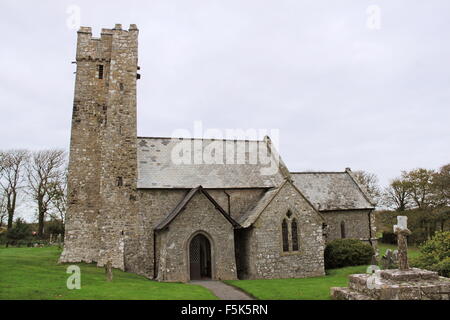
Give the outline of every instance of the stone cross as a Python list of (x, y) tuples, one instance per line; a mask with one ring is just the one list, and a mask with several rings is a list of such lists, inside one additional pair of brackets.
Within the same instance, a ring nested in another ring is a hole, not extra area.
[(398, 246), (398, 254), (399, 270), (409, 270), (408, 258), (407, 253), (407, 236), (411, 234), (411, 231), (407, 227), (407, 216), (397, 216), (397, 225), (394, 225), (394, 232), (397, 236)]

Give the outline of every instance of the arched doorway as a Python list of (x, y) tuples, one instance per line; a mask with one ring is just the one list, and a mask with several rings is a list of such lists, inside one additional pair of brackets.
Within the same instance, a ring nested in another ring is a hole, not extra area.
[(200, 280), (211, 279), (212, 272), (211, 271), (211, 246), (210, 242), (207, 237), (202, 234), (198, 234), (191, 240), (189, 248), (190, 274), (190, 280)]

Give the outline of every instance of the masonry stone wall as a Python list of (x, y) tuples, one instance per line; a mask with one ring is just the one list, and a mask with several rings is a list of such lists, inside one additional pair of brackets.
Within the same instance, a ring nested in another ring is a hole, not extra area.
[[(289, 182), (287, 183), (261, 214), (254, 224), (252, 228), (242, 231), (241, 235), (243, 250), (239, 250), (240, 254), (239, 269), (244, 271), (239, 278), (250, 279), (293, 278), (298, 278), (324, 275), (324, 262), (323, 258), (324, 246), (323, 232), (322, 228), (323, 220), (320, 216)], [(290, 221), (295, 217), (298, 222), (299, 252), (292, 251), (291, 228), (289, 228), (290, 252), (283, 252), (282, 237), (282, 222), (289, 210), (292, 214)]]
[[(351, 211), (334, 211), (322, 212), (328, 226), (326, 240), (329, 241), (342, 238), (341, 231), (341, 223), (344, 222), (345, 226), (345, 238), (358, 239), (365, 241), (368, 241), (372, 238), (375, 242), (376, 234), (373, 210), (353, 210)], [(370, 216), (370, 222), (368, 221)]]
[(68, 194), (68, 209), (66, 223), (65, 247), (60, 262), (96, 262), (101, 266), (110, 261), (114, 267), (134, 272), (134, 264), (125, 265), (125, 261), (138, 260), (140, 255), (138, 237), (140, 225), (138, 224), (136, 198), (137, 163), (136, 90), (138, 51), (138, 31), (135, 25), (131, 25), (129, 30), (123, 30), (120, 24), (113, 29), (102, 29), (101, 38), (93, 38), (91, 28), (82, 27), (78, 33), (77, 57), (77, 73), (72, 121), (72, 130), (69, 165)]
[(160, 231), (157, 235), (159, 244), (158, 253), (159, 258), (158, 265), (158, 274), (157, 279), (161, 281), (180, 282), (186, 282), (190, 280), (188, 250), (190, 242), (195, 235), (199, 233), (203, 234), (210, 240), (212, 259), (212, 278), (218, 280), (230, 280), (237, 279), (234, 242), (234, 228), (231, 224), (214, 206), (206, 197), (206, 196), (199, 191), (192, 199), (185, 208), (169, 225), (167, 229)]
[[(154, 270), (153, 261), (159, 262), (160, 242), (158, 238), (155, 244), (153, 230), (164, 217), (168, 215), (187, 194), (190, 190), (178, 189), (140, 189), (138, 192), (138, 215), (139, 225), (141, 226), (139, 235), (140, 251), (143, 253), (139, 260), (133, 262), (135, 272), (150, 278), (154, 278)], [(230, 196), (230, 202), (232, 210), (232, 217), (235, 218), (244, 213), (262, 197), (263, 191), (260, 189), (233, 189), (229, 190), (208, 190), (208, 192), (221, 206), (224, 210), (228, 211), (228, 193)], [(155, 246), (157, 254), (153, 254)]]

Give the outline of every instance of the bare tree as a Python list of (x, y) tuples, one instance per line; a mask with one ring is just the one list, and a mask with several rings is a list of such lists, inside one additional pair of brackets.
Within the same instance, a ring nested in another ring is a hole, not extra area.
[(12, 228), (17, 202), (19, 191), (23, 187), (24, 169), (29, 157), (29, 153), (25, 150), (10, 150), (12, 151), (3, 152), (1, 159), (2, 164), (1, 165), (2, 170), (0, 180), (0, 189), (5, 197), (6, 205), (6, 209), (8, 216), (8, 220), (7, 225), (8, 229)]
[(383, 196), (384, 203), (385, 205), (398, 211), (404, 211), (409, 208), (410, 202), (410, 186), (408, 182), (401, 178), (393, 179), (390, 184), (385, 190)]
[(54, 212), (51, 217), (55, 218), (60, 219), (63, 224), (65, 220), (65, 216), (67, 208), (67, 188), (68, 168), (69, 167), (65, 166), (62, 171), (60, 179), (56, 180), (53, 185), (50, 191), (53, 194), (51, 202)]
[(38, 216), (38, 236), (42, 237), (44, 234), (44, 224), (46, 216), (49, 212), (52, 202), (57, 195), (54, 191), (55, 189), (55, 185), (59, 184), (62, 179), (64, 179), (64, 170), (63, 168), (66, 161), (66, 153), (62, 150), (46, 150), (33, 152), (31, 159), (29, 163), (27, 172), (28, 178), (28, 186), (31, 197), (36, 201)]
[(381, 195), (381, 190), (379, 186), (379, 182), (378, 178), (375, 174), (360, 170), (361, 171), (357, 171), (353, 172), (353, 175), (357, 182), (365, 188), (368, 194), (375, 203), (378, 203), (380, 199)]
[(4, 222), (8, 215), (7, 213), (6, 206), (6, 197), (5, 197), (3, 192), (0, 189), (0, 228), (2, 228), (4, 224)]

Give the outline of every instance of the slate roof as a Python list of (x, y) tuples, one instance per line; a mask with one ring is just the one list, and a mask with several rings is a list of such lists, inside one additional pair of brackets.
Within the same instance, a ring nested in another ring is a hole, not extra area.
[(294, 184), (309, 200), (319, 211), (347, 210), (366, 209), (375, 209), (373, 204), (361, 186), (360, 187), (348, 171), (344, 172), (322, 172), (300, 173), (291, 173)]
[(243, 215), (241, 217), (238, 221), (241, 225), (243, 228), (247, 228), (251, 226), (257, 219), (259, 216), (270, 203), (272, 200), (278, 193), (281, 189), (284, 184), (282, 186), (268, 190), (263, 196), (256, 204), (254, 207), (249, 210)]
[[(141, 189), (190, 189), (201, 185), (205, 188), (210, 189), (235, 188), (269, 188), (279, 186), (283, 181), (283, 175), (279, 169), (277, 173), (268, 175), (262, 173), (264, 169), (270, 167), (270, 157), (276, 154), (276, 150), (271, 150), (270, 140), (258, 141), (198, 139), (147, 138), (146, 138), (137, 138), (138, 176), (137, 186)], [(209, 155), (205, 161), (196, 162), (194, 157), (199, 154)], [(190, 150), (190, 152), (182, 151), (182, 149)], [(266, 157), (259, 157), (260, 153)], [(194, 149), (200, 151), (193, 153)], [(181, 164), (180, 159), (185, 159)]]
[(204, 194), (208, 199), (215, 207), (235, 228), (239, 228), (241, 226), (216, 202), (202, 186), (198, 186), (198, 187), (191, 189), (186, 195), (170, 213), (160, 221), (160, 222), (155, 228), (156, 231), (162, 230), (168, 226), (185, 208), (186, 206), (196, 194), (200, 192)]
[(288, 179), (286, 179), (282, 185), (276, 188), (271, 189), (267, 191), (260, 200), (256, 203), (254, 207), (247, 211), (238, 221), (242, 228), (247, 228), (254, 224), (258, 218), (271, 202), (278, 194), (281, 190), (286, 184), (290, 183), (299, 194), (324, 221), (326, 221), (322, 215), (315, 207), (306, 197), (296, 186), (293, 182)]

